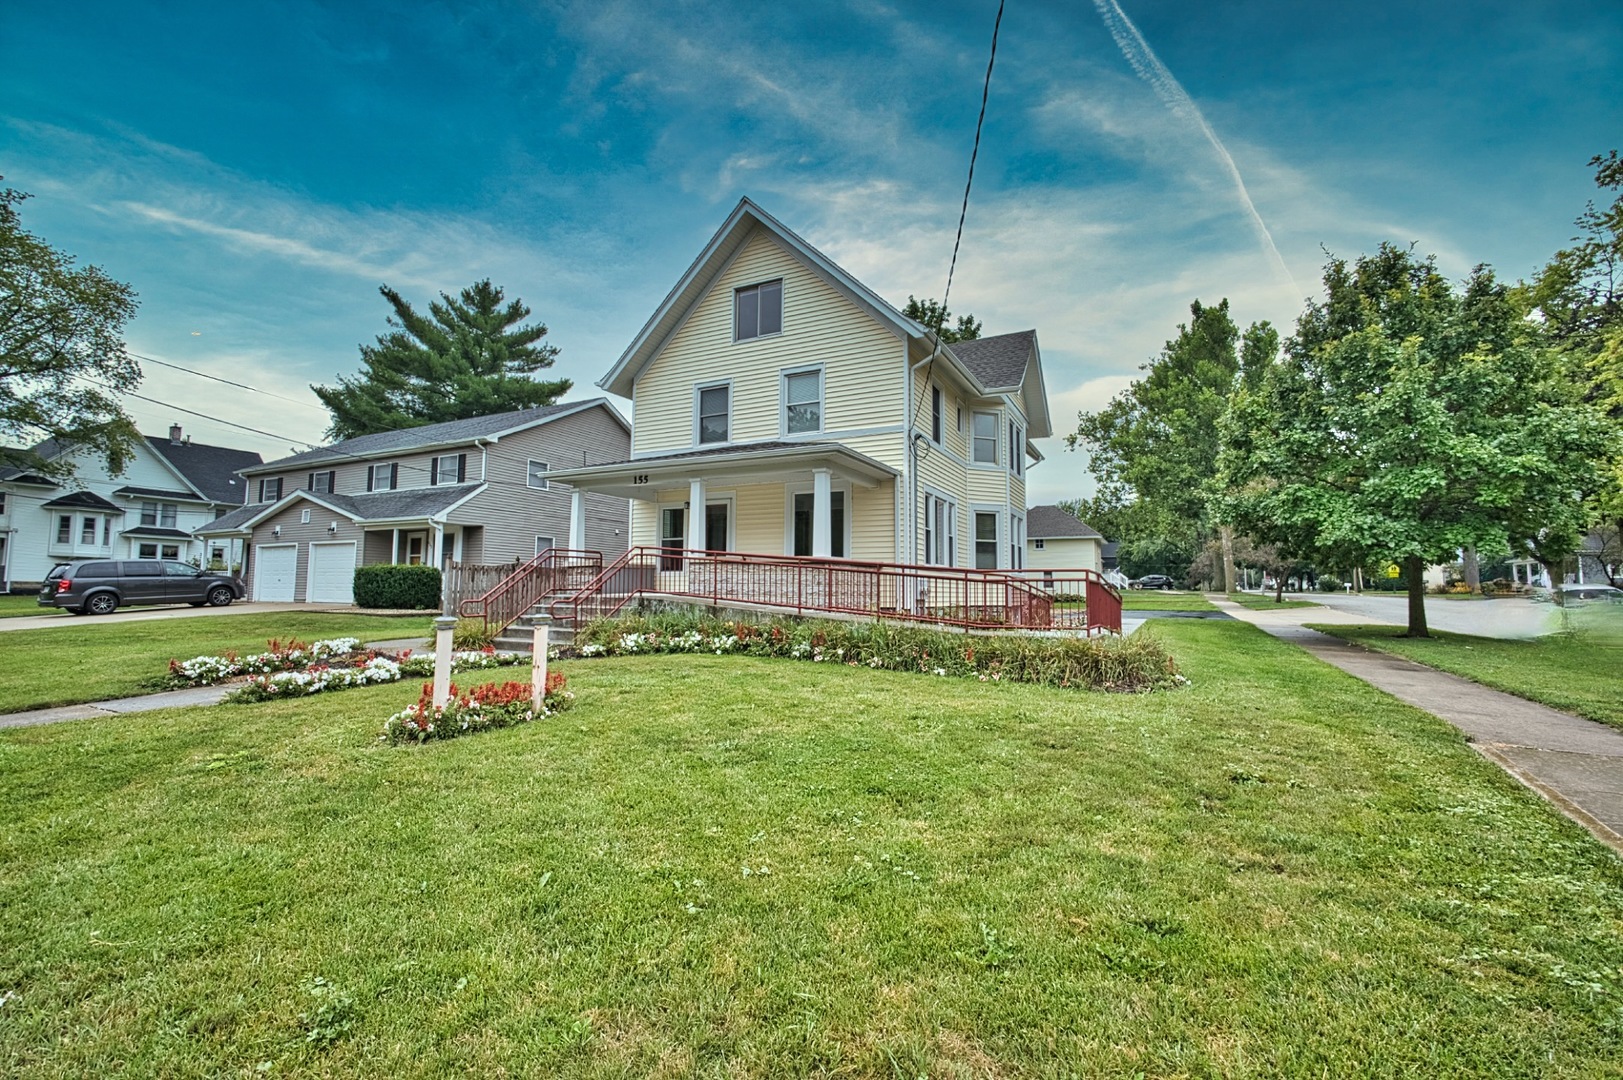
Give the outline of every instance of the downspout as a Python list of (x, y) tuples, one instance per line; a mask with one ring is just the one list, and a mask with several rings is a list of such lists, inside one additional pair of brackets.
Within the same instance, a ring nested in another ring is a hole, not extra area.
[(914, 367), (910, 362), (909, 346), (910, 338), (903, 337), (904, 365), (904, 389), (905, 399), (903, 431), (905, 471), (902, 494), (902, 505), (898, 510), (903, 516), (898, 533), (906, 549), (898, 561), (907, 564), (914, 563), (917, 554), (915, 505), (917, 464), (916, 449), (912, 436), (914, 401), (913, 375)]

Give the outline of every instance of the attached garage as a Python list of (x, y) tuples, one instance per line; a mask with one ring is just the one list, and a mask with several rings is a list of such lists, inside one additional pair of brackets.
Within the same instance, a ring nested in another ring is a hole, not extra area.
[(357, 544), (353, 541), (339, 542), (312, 542), (309, 546), (308, 586), (306, 600), (312, 602), (352, 604), (354, 575), (357, 564)]
[(252, 569), (255, 600), (269, 602), (292, 602), (295, 598), (295, 587), (298, 549), (296, 544), (256, 545), (254, 549), (254, 565)]

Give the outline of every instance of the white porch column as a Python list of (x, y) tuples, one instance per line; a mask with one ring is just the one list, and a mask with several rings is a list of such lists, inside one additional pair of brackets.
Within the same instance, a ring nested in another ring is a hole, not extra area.
[(579, 487), (573, 487), (571, 495), (571, 512), (567, 547), (577, 550), (586, 550), (586, 491)]
[(815, 558), (830, 558), (832, 553), (831, 522), (831, 471), (823, 468), (813, 470), (814, 487), (813, 492), (812, 537), (811, 555)]
[(392, 546), (391, 550), (390, 563), (398, 563), (401, 561), (400, 556), (400, 529), (397, 527), (392, 530)]
[(705, 533), (706, 507), (706, 492), (705, 481), (701, 478), (690, 480), (690, 494), (686, 528), (686, 547), (691, 550), (703, 550), (707, 548)]

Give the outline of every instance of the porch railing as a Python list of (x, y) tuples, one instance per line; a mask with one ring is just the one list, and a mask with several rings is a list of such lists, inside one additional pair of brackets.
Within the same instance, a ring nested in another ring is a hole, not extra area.
[(458, 616), (482, 618), (489, 629), (499, 633), (552, 593), (580, 589), (598, 577), (603, 570), (603, 557), (599, 551), (549, 548), (512, 571), (496, 585), (479, 597), (461, 601), (456, 608)]
[(713, 604), (736, 603), (799, 614), (822, 613), (858, 615), (974, 629), (1065, 629), (1120, 632), (1120, 594), (1093, 570), (1067, 570), (1047, 588), (1042, 580), (1026, 581), (1015, 572), (766, 555), (644, 546), (632, 548), (571, 596), (558, 599), (549, 608), (555, 621), (577, 624), (614, 615), (637, 597), (662, 597)]

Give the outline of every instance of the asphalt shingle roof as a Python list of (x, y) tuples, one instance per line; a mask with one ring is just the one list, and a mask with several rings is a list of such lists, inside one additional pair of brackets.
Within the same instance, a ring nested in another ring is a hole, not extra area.
[(78, 491), (46, 502), (42, 506), (49, 508), (80, 508), (120, 514), (125, 512), (123, 508), (92, 492), (86, 491)]
[(1022, 383), (1029, 358), (1033, 352), (1036, 334), (1033, 329), (956, 343), (950, 346), (952, 351), (987, 388), (1018, 386)]
[(428, 446), (461, 442), (505, 432), (563, 412), (576, 410), (604, 399), (564, 403), (360, 436), (265, 463), (268, 468), (280, 468), (405, 451)]
[[(346, 514), (363, 521), (426, 518), (442, 511), (479, 488), (479, 483), (463, 484), (352, 495), (321, 493), (312, 497)], [(194, 531), (198, 533), (212, 533), (237, 529), (268, 510), (268, 504), (259, 503), (235, 509)], [(285, 506), (302, 493), (293, 492), (276, 505)]]
[(198, 502), (198, 496), (192, 492), (130, 486), (126, 486), (115, 490), (113, 495), (128, 497), (139, 497), (180, 500)]
[(122, 535), (138, 537), (166, 539), (190, 539), (191, 534), (183, 530), (159, 527), (138, 527), (136, 528), (122, 530)]
[(1027, 511), (1026, 534), (1029, 539), (1102, 538), (1101, 534), (1071, 514), (1056, 505), (1030, 506)]
[(246, 483), (236, 474), (238, 470), (261, 464), (262, 456), (255, 452), (192, 442), (174, 443), (166, 438), (147, 436), (147, 443), (205, 496), (214, 502), (240, 505), (245, 502)]

